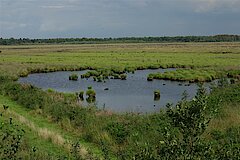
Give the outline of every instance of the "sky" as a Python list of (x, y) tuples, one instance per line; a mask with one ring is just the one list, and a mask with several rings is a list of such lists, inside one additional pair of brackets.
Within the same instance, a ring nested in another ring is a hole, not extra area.
[(96, 37), (100, 38), (107, 37), (132, 37), (155, 36), (170, 36), (205, 35), (228, 34), (240, 34), (240, 0), (0, 0), (0, 37), (7, 38), (13, 37), (16, 38), (59, 38)]

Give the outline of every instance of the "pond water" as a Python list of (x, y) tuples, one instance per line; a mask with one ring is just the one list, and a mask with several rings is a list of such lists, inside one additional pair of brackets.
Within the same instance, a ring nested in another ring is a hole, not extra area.
[[(196, 93), (198, 87), (197, 84), (190, 84), (190, 86), (188, 82), (178, 82), (163, 80), (159, 80), (147, 81), (147, 77), (149, 73), (162, 72), (173, 70), (176, 69), (168, 69), (144, 70), (137, 70), (134, 74), (130, 73), (127, 74), (127, 80), (123, 80), (109, 79), (105, 83), (101, 82), (95, 82), (92, 78), (86, 79), (80, 79), (77, 81), (69, 81), (69, 75), (74, 72), (66, 71), (62, 72), (42, 73), (32, 74), (27, 77), (20, 78), (19, 81), (21, 83), (28, 83), (45, 90), (50, 88), (60, 92), (78, 92), (82, 90), (86, 91), (88, 86), (92, 86), (96, 93), (96, 104), (99, 108), (103, 108), (117, 112), (138, 112), (143, 113), (160, 111), (158, 110), (163, 107), (168, 103), (176, 104), (182, 98), (182, 94), (185, 90), (190, 95), (189, 98), (192, 98)], [(160, 90), (161, 94), (161, 98), (157, 101), (154, 100), (154, 90)], [(74, 71), (79, 75), (86, 73), (88, 71)], [(106, 87), (110, 90), (105, 90)], [(88, 102), (83, 102), (86, 104)]]

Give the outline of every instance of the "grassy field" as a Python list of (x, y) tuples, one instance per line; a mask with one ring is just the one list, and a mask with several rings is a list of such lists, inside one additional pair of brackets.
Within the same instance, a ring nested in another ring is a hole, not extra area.
[(64, 70), (77, 70), (89, 68), (97, 69), (101, 68), (117, 70), (132, 69), (161, 68), (159, 67), (166, 68), (172, 67), (183, 68), (181, 67), (190, 68), (190, 67), (197, 68), (208, 68), (210, 67), (218, 70), (229, 69), (239, 70), (240, 58), (240, 43), (166, 43), (161, 44), (122, 44), (80, 45), (48, 45), (4, 46), (0, 46), (1, 53), (0, 54), (0, 59), (1, 71), (17, 76), (21, 75), (24, 76), (31, 72), (36, 72)]
[[(148, 44), (121, 44), (55, 45), (34, 45), (0, 46), (0, 129), (0, 138), (5, 141), (0, 141), (0, 146), (17, 146), (14, 148), (0, 147), (0, 158), (13, 155), (17, 158), (31, 159), (34, 155), (36, 159), (64, 159), (63, 157), (70, 159), (170, 159), (239, 159), (240, 135), (240, 111), (239, 107), (240, 101), (240, 86), (239, 82), (230, 85), (222, 79), (221, 83), (208, 95), (200, 88), (198, 93), (192, 101), (187, 101), (183, 98), (176, 106), (168, 106), (166, 110), (144, 115), (133, 113), (119, 114), (97, 109), (95, 106), (85, 107), (78, 104), (74, 95), (68, 95), (51, 91), (45, 91), (30, 85), (18, 84), (15, 80), (20, 76), (25, 76), (30, 73), (60, 71), (68, 70), (101, 69), (118, 72), (140, 69), (149, 69), (175, 67), (180, 69), (160, 76), (160, 78), (175, 80), (196, 79), (201, 82), (204, 77), (213, 79), (228, 75), (239, 76), (240, 64), (240, 43), (176, 43)], [(15, 137), (21, 137), (20, 130), (24, 130), (23, 139), (17, 142)], [(15, 154), (6, 154), (6, 150), (9, 153), (13, 152)], [(36, 147), (38, 152), (32, 151)]]

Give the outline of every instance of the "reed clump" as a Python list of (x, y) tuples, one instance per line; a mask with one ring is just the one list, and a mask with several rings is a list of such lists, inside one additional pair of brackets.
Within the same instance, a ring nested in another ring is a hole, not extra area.
[(76, 81), (78, 80), (78, 75), (74, 73), (69, 76), (69, 80)]

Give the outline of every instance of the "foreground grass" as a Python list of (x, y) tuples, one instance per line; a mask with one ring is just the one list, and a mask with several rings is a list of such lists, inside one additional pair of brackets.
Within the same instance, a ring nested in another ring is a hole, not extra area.
[(208, 128), (209, 132), (210, 130), (212, 131), (216, 130), (221, 131), (225, 131), (232, 127), (240, 127), (240, 89), (239, 85), (240, 87), (239, 81), (237, 85), (233, 85), (230, 87), (225, 88), (223, 87), (218, 88), (213, 94), (212, 92), (212, 99), (218, 99), (222, 103), (218, 109), (216, 116), (211, 120)]
[[(147, 159), (152, 157), (156, 157), (153, 159), (172, 158), (178, 156), (182, 159), (192, 157), (204, 157), (206, 152), (208, 158), (218, 158), (229, 157), (227, 158), (235, 157), (240, 155), (236, 151), (236, 147), (232, 147), (227, 143), (233, 140), (231, 139), (239, 136), (238, 132), (239, 126), (227, 126), (222, 130), (215, 130), (212, 124), (220, 117), (224, 120), (229, 117), (221, 116), (225, 104), (239, 104), (240, 89), (240, 85), (238, 84), (228, 86), (222, 85), (208, 96), (201, 91), (198, 95), (195, 100), (189, 102), (185, 101), (180, 102), (177, 107), (157, 113), (145, 115), (140, 115), (132, 113), (124, 114), (116, 114), (91, 108), (85, 108), (75, 104), (74, 100), (70, 97), (65, 97), (64, 94), (52, 92), (43, 91), (30, 85), (17, 84), (16, 82), (2, 79), (1, 88), (1, 93), (11, 98), (10, 102), (15, 101), (20, 105), (14, 112), (22, 115), (26, 120), (20, 121), (27, 123), (36, 121), (35, 126), (42, 124), (42, 127), (36, 128), (44, 128), (44, 136), (40, 133), (40, 138), (46, 136), (54, 144), (62, 146), (61, 142), (68, 138), (79, 142), (79, 139), (84, 139), (86, 142), (95, 143), (102, 152), (104, 159), (114, 159), (111, 157), (117, 157), (117, 159)], [(209, 130), (204, 131), (208, 125), (208, 120), (211, 120)], [(233, 146), (239, 146), (240, 142), (236, 141)], [(90, 152), (94, 152), (94, 148), (89, 147)], [(221, 135), (221, 141), (218, 140), (219, 134)], [(14, 116), (20, 119), (24, 119), (19, 116)], [(53, 137), (53, 133), (56, 133), (56, 137)], [(217, 114), (213, 117), (215, 110)], [(41, 119), (42, 116), (48, 120)], [(75, 135), (79, 138), (74, 139)], [(199, 133), (198, 127), (201, 128)], [(207, 150), (210, 146), (211, 150)], [(202, 148), (199, 151), (198, 147)], [(195, 145), (188, 145), (193, 143)], [(187, 138), (190, 135), (190, 139)]]
[[(61, 147), (52, 143), (49, 139), (45, 139), (41, 138), (37, 132), (26, 124), (24, 124), (16, 117), (17, 116), (8, 110), (6, 111), (3, 110), (2, 105), (7, 105), (6, 101), (2, 99), (4, 97), (0, 97), (0, 104), (1, 108), (0, 111), (2, 115), (1, 120), (5, 121), (9, 121), (10, 117), (13, 120), (11, 121), (22, 129), (20, 130), (24, 130), (23, 145), (18, 147), (20, 147), (20, 154), (19, 152), (17, 156), (18, 156), (25, 159), (36, 159), (40, 158), (53, 159), (61, 158), (62, 159), (67, 158), (71, 159), (71, 158), (67, 152)], [(0, 132), (1, 134), (5, 134), (6, 133), (1, 133), (1, 130)], [(3, 145), (9, 145), (7, 143)], [(15, 134), (19, 134), (21, 133), (17, 133)]]
[(226, 130), (231, 127), (239, 127), (240, 121), (240, 105), (238, 104), (239, 105), (227, 104), (229, 105), (224, 105), (220, 112), (220, 115), (219, 115), (210, 122), (209, 126), (209, 130), (217, 130), (222, 131)]
[[(31, 145), (31, 146), (35, 146), (39, 147), (40, 150), (45, 151), (50, 151), (57, 155), (64, 157), (67, 155), (71, 155), (70, 151), (72, 146), (75, 142), (79, 142), (81, 147), (80, 153), (83, 157), (87, 155), (89, 150), (98, 157), (101, 157), (101, 151), (97, 149), (98, 148), (91, 144), (78, 139), (78, 135), (74, 134), (74, 132), (67, 132), (62, 129), (61, 128), (58, 124), (55, 124), (38, 114), (33, 112), (31, 114), (31, 110), (29, 110), (19, 105), (15, 102), (4, 96), (0, 95), (0, 106), (1, 106), (5, 105), (10, 107), (9, 108), (7, 113), (8, 117), (14, 117), (14, 118), (23, 128), (27, 130), (26, 135), (29, 139), (28, 139)], [(2, 108), (1, 111), (3, 110)]]

